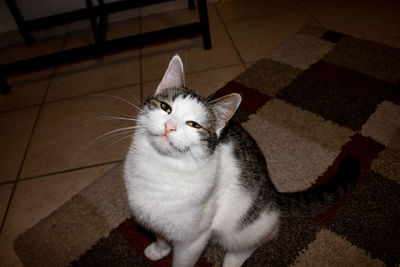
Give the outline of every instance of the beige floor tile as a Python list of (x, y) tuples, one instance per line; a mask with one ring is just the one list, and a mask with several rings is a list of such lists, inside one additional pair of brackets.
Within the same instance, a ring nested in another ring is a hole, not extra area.
[(232, 37), (233, 41), (237, 47), (241, 56), (245, 62), (254, 61), (265, 57), (275, 48), (284, 41), (303, 27), (311, 22), (312, 20), (308, 15), (301, 11), (297, 10), (287, 10), (289, 11), (269, 16), (252, 18), (228, 22), (226, 23), (229, 32)]
[[(106, 39), (110, 40), (130, 35), (139, 33), (139, 21), (138, 17), (133, 19), (128, 19), (121, 21), (113, 22), (108, 25)], [(90, 27), (82, 29), (68, 32), (66, 38), (65, 43), (63, 47), (63, 50), (80, 47), (86, 45), (94, 44), (94, 40), (92, 32), (90, 25), (83, 24)]]
[(146, 16), (173, 11), (179, 9), (187, 9), (188, 7), (188, 1), (186, 0), (170, 0), (172, 1), (159, 2), (161, 3), (148, 5), (140, 8), (140, 12), (141, 16)]
[(0, 185), (0, 218), (2, 221), (4, 216), (8, 205), (9, 199), (11, 195), (12, 189), (14, 185), (13, 183), (8, 183), (10, 184), (6, 184)]
[(107, 34), (106, 36), (107, 40), (111, 40), (131, 35), (138, 34), (139, 33), (140, 25), (140, 20), (137, 18), (132, 18), (134, 19), (129, 19), (121, 21), (111, 23), (108, 25)]
[(133, 50), (133, 51), (115, 54), (96, 60), (88, 60), (73, 64), (68, 64), (57, 68), (54, 76), (50, 84), (46, 101), (52, 101), (70, 97), (78, 96), (124, 86), (136, 84), (140, 82), (140, 71), (139, 50)]
[(358, 37), (369, 39), (396, 36), (400, 35), (400, 25), (399, 21), (400, 5), (394, 1), (387, 0), (379, 1), (370, 0), (362, 1), (328, 1), (306, 0), (300, 0), (299, 3), (301, 5), (327, 29), (333, 30)]
[(112, 138), (103, 137), (101, 140), (95, 141), (99, 136), (119, 128), (132, 126), (134, 122), (123, 120), (107, 120), (108, 117), (103, 120), (97, 120), (100, 116), (116, 116), (120, 117), (133, 116), (136, 112), (135, 108), (123, 100), (111, 96), (120, 97), (136, 104), (139, 103), (139, 86), (134, 86), (108, 91), (103, 94), (97, 94), (50, 103), (44, 105), (26, 158), (22, 173), (22, 177), (29, 177), (96, 164), (123, 159), (128, 148), (130, 140), (126, 138), (119, 142), (118, 140), (128, 135), (128, 133), (117, 135), (120, 132), (115, 132)]
[(170, 42), (162, 45), (147, 47), (142, 50), (142, 61), (143, 77), (144, 81), (149, 81), (161, 79), (168, 65), (169, 61), (174, 54), (179, 54), (184, 62), (185, 72), (188, 73), (203, 71), (212, 68), (217, 68), (239, 64), (241, 63), (236, 51), (233, 46), (231, 41), (222, 24), (215, 24), (210, 27), (211, 33), (212, 49), (208, 50), (204, 50), (202, 40), (202, 38), (197, 38), (179, 41)]
[(36, 40), (34, 44), (30, 45), (26, 45), (25, 43), (20, 43), (12, 45), (4, 49), (0, 49), (0, 64), (3, 64), (16, 61), (25, 59), (50, 53), (58, 52), (61, 48), (64, 40), (64, 36), (55, 36), (57, 37), (52, 37)]
[[(14, 109), (40, 104), (47, 88), (52, 71), (52, 69), (43, 69), (45, 70), (31, 72), (27, 72), (16, 75), (6, 77), (6, 80), (11, 88), (11, 93), (4, 95), (0, 95), (0, 111), (4, 111)], [(58, 52), (61, 48), (64, 37), (52, 37), (37, 40), (34, 45), (27, 45), (23, 43), (14, 44), (4, 49), (0, 50), (0, 64), (4, 64), (50, 53)]]
[(58, 37), (62, 38), (66, 33), (66, 25), (60, 24), (62, 25), (55, 25), (47, 28), (39, 29), (41, 30), (36, 30), (32, 32), (33, 37), (37, 40), (41, 39)]
[(373, 37), (371, 40), (379, 43), (394, 47), (400, 49), (400, 35), (398, 36), (394, 36), (394, 37), (373, 39)]
[(160, 81), (149, 81), (151, 82), (147, 82), (143, 83), (142, 93), (143, 95), (143, 101), (145, 101), (148, 97), (153, 96)]
[(115, 165), (113, 163), (99, 167), (86, 169), (24, 181), (18, 183), (6, 220), (3, 230), (0, 236), (0, 256), (3, 266), (20, 266), (21, 264), (13, 249), (13, 241), (22, 233), (37, 223), (43, 218), (50, 214), (97, 178)]
[(83, 30), (88, 29), (91, 27), (90, 20), (86, 19), (82, 19), (82, 20), (75, 21), (65, 25), (66, 33), (68, 33), (74, 31), (79, 31)]
[(94, 43), (94, 40), (93, 35), (90, 28), (90, 25), (86, 25), (86, 23), (83, 25), (89, 26), (82, 29), (67, 32), (62, 50), (66, 50), (92, 44)]
[(201, 72), (192, 73), (186, 76), (186, 86), (194, 91), (198, 94), (204, 97), (207, 97), (214, 93), (225, 85), (232, 80), (242, 72), (245, 70), (242, 64), (238, 65), (228, 67)]
[(2, 159), (0, 162), (0, 182), (15, 180), (28, 143), (37, 114), (39, 107), (34, 107), (10, 112), (0, 113), (0, 126), (1, 124), (0, 133), (0, 154), (2, 155)]
[(245, 65), (246, 69), (250, 67), (255, 63), (258, 61), (251, 61), (249, 62), (245, 62)]
[(11, 88), (11, 93), (4, 95), (0, 94), (0, 112), (15, 109), (37, 105), (41, 104), (42, 101), (45, 94), (50, 81), (53, 69), (45, 69), (45, 70), (26, 73), (8, 77), (6, 79), (8, 83)]
[(216, 6), (222, 18), (225, 22), (235, 20), (247, 18), (252, 18), (261, 16), (264, 17), (274, 16), (278, 14), (292, 10), (300, 10), (301, 7), (297, 5), (294, 1), (286, 0), (272, 0), (268, 1), (262, 0), (234, 0), (236, 1), (231, 1), (217, 4)]
[(140, 16), (140, 12), (139, 8), (134, 8), (136, 9), (129, 9), (122, 11), (114, 13), (109, 14), (108, 17), (108, 22), (111, 23), (137, 18)]
[[(181, 9), (154, 15), (146, 16), (142, 18), (141, 22), (143, 32), (148, 32), (167, 28), (190, 23), (197, 22), (199, 21), (198, 11), (197, 9), (193, 10), (187, 8), (183, 8), (185, 9)], [(222, 22), (221, 21), (217, 13), (214, 5), (208, 5), (207, 9), (209, 18), (210, 25), (218, 24)]]
[[(140, 83), (140, 62), (139, 57), (140, 53), (138, 49), (132, 49), (132, 50), (113, 53), (97, 59), (89, 59), (68, 64), (65, 64), (56, 68), (54, 76), (49, 87), (49, 91), (46, 100), (47, 102), (70, 97), (85, 95), (91, 93), (105, 90)], [(107, 39), (109, 40), (139, 33), (139, 19), (131, 19), (123, 21), (111, 23), (108, 28)], [(65, 43), (63, 47), (64, 50), (85, 46), (93, 43), (93, 38), (90, 28), (77, 31), (69, 32), (66, 37)]]

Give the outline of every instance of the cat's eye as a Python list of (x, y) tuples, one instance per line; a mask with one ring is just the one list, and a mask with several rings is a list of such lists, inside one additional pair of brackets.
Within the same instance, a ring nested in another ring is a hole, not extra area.
[(202, 127), (197, 123), (193, 121), (187, 121), (186, 124), (194, 128), (197, 128), (198, 129)]
[(170, 114), (172, 110), (170, 106), (166, 103), (165, 102), (161, 102), (160, 105), (161, 109), (168, 113), (169, 114)]

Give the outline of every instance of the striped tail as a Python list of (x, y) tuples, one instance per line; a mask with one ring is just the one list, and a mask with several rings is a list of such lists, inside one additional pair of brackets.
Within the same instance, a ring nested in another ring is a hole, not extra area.
[(348, 156), (342, 160), (337, 171), (330, 180), (319, 186), (305, 191), (289, 193), (279, 193), (278, 198), (278, 202), (283, 216), (288, 217), (307, 217), (321, 213), (341, 199), (353, 188), (357, 181), (360, 174), (360, 166), (357, 160), (350, 156)]

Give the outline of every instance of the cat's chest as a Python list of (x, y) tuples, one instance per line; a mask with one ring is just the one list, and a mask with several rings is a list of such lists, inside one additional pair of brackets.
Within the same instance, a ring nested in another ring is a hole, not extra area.
[[(204, 171), (200, 170), (178, 170), (169, 168), (165, 164), (160, 164), (156, 167), (151, 164), (140, 163), (136, 167), (130, 177), (126, 177), (127, 181), (130, 203), (133, 208), (136, 218), (144, 223), (152, 225), (167, 224), (174, 228), (182, 230), (185, 227), (191, 227), (195, 222), (200, 220), (205, 209), (212, 197), (212, 193), (215, 188), (215, 177), (212, 176), (213, 170)], [(176, 218), (185, 218), (177, 221)]]
[(137, 193), (147, 195), (151, 199), (156, 199), (164, 201), (173, 200), (178, 197), (179, 198), (188, 199), (195, 196), (193, 193), (201, 194), (202, 191), (206, 190), (208, 186), (204, 176), (199, 173), (193, 173), (189, 172), (177, 171), (166, 168), (148, 166), (148, 167), (137, 168), (134, 173), (135, 186)]
[(153, 206), (168, 205), (172, 208), (179, 208), (183, 205), (190, 205), (190, 203), (198, 203), (201, 199), (206, 198), (210, 191), (214, 187), (217, 173), (217, 167), (212, 162), (208, 164), (198, 165), (181, 162), (167, 160), (160, 158), (155, 155), (143, 155), (135, 157), (136, 159), (133, 163), (130, 174), (127, 178), (130, 188), (131, 193), (136, 200), (141, 205)]

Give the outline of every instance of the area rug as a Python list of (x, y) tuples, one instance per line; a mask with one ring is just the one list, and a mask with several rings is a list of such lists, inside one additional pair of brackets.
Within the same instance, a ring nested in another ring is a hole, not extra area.
[[(360, 163), (361, 173), (357, 186), (342, 200), (319, 215), (308, 218), (284, 218), (278, 238), (260, 247), (246, 262), (246, 266), (399, 266), (400, 260), (400, 50), (335, 32), (308, 27), (295, 34), (263, 59), (251, 65), (248, 69), (215, 93), (214, 98), (232, 92), (240, 93), (244, 99), (234, 119), (242, 124), (258, 142), (267, 160), (271, 176), (278, 189), (285, 192), (302, 190), (327, 180), (335, 173), (341, 160), (349, 154)], [(125, 192), (121, 176), (122, 164), (104, 175), (49, 216), (18, 237), (15, 242), (15, 249), (22, 263), (27, 266), (170, 266), (171, 257), (155, 262), (149, 261), (144, 257), (143, 250), (155, 237), (136, 225), (127, 206)], [(223, 254), (220, 248), (209, 245), (197, 266), (220, 266)]]

